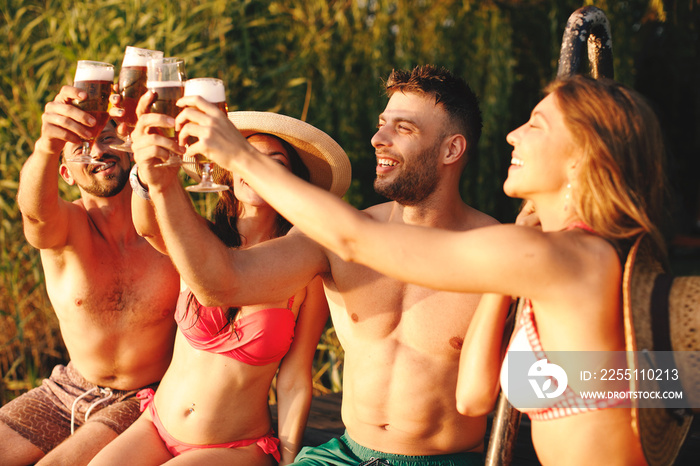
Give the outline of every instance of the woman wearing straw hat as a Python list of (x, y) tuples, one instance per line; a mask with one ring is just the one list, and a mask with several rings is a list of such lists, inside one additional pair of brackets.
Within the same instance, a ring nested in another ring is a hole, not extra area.
[[(515, 331), (511, 350), (540, 356), (552, 352), (620, 352), (626, 350), (621, 287), (625, 257), (637, 237), (646, 234), (663, 249), (663, 239), (657, 225), (661, 225), (665, 198), (663, 142), (657, 117), (639, 95), (617, 83), (578, 76), (550, 84), (547, 96), (535, 107), (529, 121), (506, 137), (514, 148), (504, 190), (509, 196), (526, 199), (538, 214), (542, 229), (513, 225), (498, 225), (461, 233), (373, 221), (341, 201), (290, 176), (260, 155), (233, 132), (205, 140), (199, 147), (220, 165), (239, 172), (255, 190), (298, 228), (346, 260), (361, 263), (400, 280), (454, 292), (490, 292), (527, 298), (523, 316)], [(533, 443), (542, 464), (645, 464), (645, 459), (628, 400), (605, 398), (584, 400), (579, 393), (581, 384), (570, 375), (568, 385), (541, 384), (542, 391), (562, 388), (562, 397), (526, 411), (531, 415)], [(472, 321), (463, 349), (457, 403), (463, 413), (476, 415), (491, 411), (498, 391), (504, 323), (510, 300), (489, 294)], [(181, 131), (201, 135), (201, 129), (189, 123)]]
[[(225, 464), (258, 465), (287, 464), (293, 460), (300, 447), (311, 399), (311, 366), (317, 343), (329, 315), (320, 277), (316, 277), (303, 289), (282, 301), (230, 307), (207, 307), (200, 304), (184, 282), (175, 314), (178, 327), (172, 361), (156, 392), (152, 390), (140, 393), (143, 414), (133, 425), (98, 455), (91, 464), (164, 464), (176, 457), (177, 464)], [(234, 112), (229, 116), (247, 135), (248, 142), (276, 165), (341, 197), (350, 183), (349, 171), (338, 171), (333, 167), (349, 165), (345, 152), (325, 133), (298, 120), (278, 114), (255, 112)], [(256, 194), (239, 175), (218, 169), (215, 182), (227, 184), (231, 188), (221, 194), (210, 227), (227, 246), (244, 248), (285, 234), (291, 225)], [(153, 168), (168, 152), (158, 144), (169, 143), (158, 134), (149, 134), (149, 128), (160, 125), (163, 115), (147, 114), (141, 116), (132, 137), (136, 160), (140, 169), (133, 179), (138, 197), (134, 196), (136, 229), (158, 248), (166, 250), (145, 189), (140, 185), (160, 176), (171, 176), (174, 182), (178, 179), (169, 168)], [(268, 404), (268, 394), (278, 367), (277, 388), (279, 421), (278, 440), (272, 432)], [(282, 130), (288, 127), (314, 133), (314, 144), (307, 144)]]

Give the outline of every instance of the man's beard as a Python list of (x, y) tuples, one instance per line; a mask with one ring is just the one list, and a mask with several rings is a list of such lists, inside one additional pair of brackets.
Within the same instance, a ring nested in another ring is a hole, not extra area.
[(436, 189), (439, 179), (436, 161), (441, 141), (432, 147), (415, 156), (413, 164), (409, 165), (404, 162), (401, 166), (403, 171), (397, 174), (392, 182), (386, 181), (379, 176), (375, 179), (374, 188), (377, 193), (402, 205), (416, 205), (432, 194)]
[(121, 171), (116, 174), (106, 176), (103, 182), (99, 184), (94, 178), (92, 183), (88, 185), (84, 185), (78, 184), (82, 191), (97, 197), (107, 198), (108, 197), (112, 197), (120, 193), (124, 188), (128, 181), (129, 173), (126, 171)]

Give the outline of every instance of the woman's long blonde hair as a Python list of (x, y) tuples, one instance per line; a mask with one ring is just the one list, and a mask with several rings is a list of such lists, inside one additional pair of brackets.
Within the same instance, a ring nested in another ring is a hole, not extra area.
[(665, 150), (662, 133), (656, 114), (640, 94), (612, 80), (577, 76), (555, 81), (546, 88), (546, 93), (553, 93), (564, 116), (565, 123), (583, 150), (583, 159), (573, 183), (573, 200), (578, 216), (598, 233), (616, 244), (619, 252), (624, 254), (636, 237), (644, 233), (650, 234), (661, 250), (665, 252), (665, 242), (660, 230), (664, 224), (668, 205), (668, 186), (665, 173)]

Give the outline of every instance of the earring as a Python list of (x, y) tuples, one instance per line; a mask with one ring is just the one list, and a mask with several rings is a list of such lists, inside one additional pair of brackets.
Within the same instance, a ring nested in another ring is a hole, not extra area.
[(571, 183), (568, 183), (566, 189), (567, 187), (567, 190), (565, 196), (565, 201), (564, 210), (566, 211), (568, 210), (569, 202), (571, 198)]

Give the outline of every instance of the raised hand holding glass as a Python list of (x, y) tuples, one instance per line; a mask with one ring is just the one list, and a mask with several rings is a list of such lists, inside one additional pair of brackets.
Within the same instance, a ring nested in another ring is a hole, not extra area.
[(136, 107), (139, 99), (147, 92), (147, 63), (150, 59), (163, 58), (163, 52), (154, 50), (140, 48), (131, 46), (127, 46), (120, 71), (118, 81), (118, 87), (124, 109), (124, 123), (126, 124), (128, 133), (124, 142), (119, 145), (111, 146), (115, 149), (131, 152), (131, 142), (130, 135), (137, 123)]
[(83, 149), (81, 154), (66, 160), (70, 162), (92, 164), (104, 164), (91, 157), (92, 147), (95, 139), (99, 135), (109, 119), (108, 109), (112, 83), (114, 79), (114, 68), (112, 64), (108, 63), (84, 60), (79, 60), (77, 66), (74, 81), (74, 86), (86, 92), (88, 97), (82, 101), (75, 101), (74, 105), (90, 114), (96, 120), (96, 124), (92, 127), (89, 139), (83, 140)]
[[(224, 114), (227, 114), (227, 108), (225, 96), (225, 88), (222, 80), (214, 78), (198, 78), (186, 80), (184, 94), (186, 96), (200, 96), (209, 102), (217, 105)], [(196, 162), (201, 169), (201, 180), (198, 184), (185, 187), (188, 191), (199, 192), (217, 192), (229, 189), (227, 185), (220, 184), (213, 181), (212, 175), (215, 164), (203, 154), (198, 154), (194, 157)], [(192, 137), (188, 144), (194, 144), (196, 138)]]
[[(174, 118), (179, 114), (180, 108), (175, 104), (184, 94), (184, 83), (186, 79), (183, 58), (168, 58), (150, 59), (147, 64), (147, 88), (157, 95), (151, 106), (151, 113), (165, 114)], [(168, 160), (155, 166), (157, 167), (180, 166), (184, 161), (176, 154), (170, 153)], [(161, 134), (177, 141), (177, 134), (174, 128), (160, 128)]]

